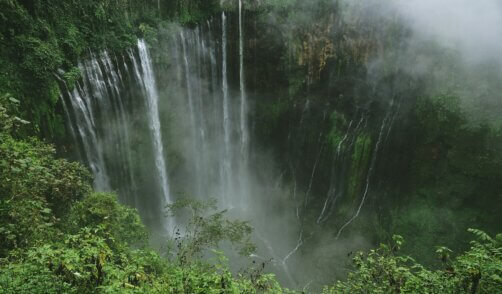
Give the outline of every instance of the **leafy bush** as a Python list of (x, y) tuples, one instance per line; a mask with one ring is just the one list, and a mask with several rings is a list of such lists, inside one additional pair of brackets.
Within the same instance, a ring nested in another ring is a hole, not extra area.
[(339, 281), (333, 287), (324, 289), (323, 293), (500, 293), (502, 286), (502, 234), (498, 234), (496, 238), (492, 238), (482, 231), (470, 229), (469, 231), (476, 235), (477, 240), (471, 242), (472, 248), (452, 261), (449, 256), (451, 251), (444, 247), (439, 247), (436, 252), (440, 255), (444, 268), (440, 270), (429, 270), (417, 263), (411, 257), (398, 255), (397, 252), (403, 244), (403, 238), (399, 236), (394, 236), (392, 246), (382, 244), (378, 249), (371, 250), (368, 254), (359, 253), (352, 259), (356, 270), (349, 274), (347, 281)]
[(200, 260), (204, 251), (213, 248), (217, 248), (222, 241), (229, 241), (238, 248), (240, 254), (246, 256), (254, 252), (255, 248), (254, 244), (250, 240), (250, 235), (252, 232), (252, 228), (246, 221), (234, 220), (229, 220), (224, 217), (226, 210), (218, 211), (216, 206), (216, 202), (213, 198), (206, 202), (202, 202), (192, 199), (185, 198), (177, 201), (172, 204), (168, 205), (168, 216), (172, 216), (176, 214), (180, 214), (183, 210), (188, 211), (188, 219), (186, 225), (181, 228), (183, 232), (178, 228), (174, 233), (176, 237), (172, 240), (170, 248), (174, 250), (177, 262), (181, 265), (189, 264), (196, 260)]
[(14, 199), (21, 199), (25, 198), (38, 199), (43, 199), (51, 206), (56, 216), (60, 217), (66, 213), (69, 206), (77, 200), (81, 199), (90, 192), (90, 187), (91, 177), (89, 172), (81, 165), (77, 163), (71, 163), (65, 160), (58, 159), (54, 159), (55, 151), (52, 146), (46, 145), (33, 138), (25, 140), (17, 140), (7, 134), (2, 134), (0, 145), (0, 169), (2, 172), (0, 175), (0, 191), (3, 199), (9, 198)]
[(64, 216), (75, 201), (81, 199), (90, 192), (91, 175), (82, 165), (54, 158), (55, 152), (53, 147), (42, 143), (38, 140), (33, 138), (22, 140), (16, 139), (10, 134), (16, 126), (28, 123), (11, 113), (17, 110), (19, 101), (5, 94), (0, 100), (0, 114), (3, 118), (1, 123), (0, 140), (0, 257), (4, 256), (11, 250), (39, 244), (43, 239), (50, 239), (52, 227), (58, 223), (58, 219)]
[(199, 259), (202, 251), (217, 246), (223, 239), (240, 245), (244, 254), (253, 248), (249, 241), (250, 227), (246, 222), (226, 220), (223, 211), (208, 213), (216, 207), (214, 202), (204, 203), (186, 200), (177, 203), (171, 207), (190, 209), (193, 213), (188, 226), (192, 234), (179, 243), (176, 261), (172, 263), (155, 252), (146, 248), (148, 236), (137, 212), (118, 203), (116, 195), (108, 193), (91, 193), (91, 175), (82, 165), (54, 158), (54, 149), (34, 138), (16, 139), (10, 134), (22, 120), (11, 113), (17, 109), (19, 101), (9, 96), (1, 96), (0, 114), (3, 118), (0, 133), (0, 293), (230, 293), (283, 292), (273, 276), (260, 273), (250, 278), (232, 275), (222, 254), (215, 251), (219, 259), (211, 265)]
[(146, 246), (147, 236), (146, 230), (139, 217), (136, 210), (128, 208), (118, 203), (116, 195), (104, 193), (93, 193), (73, 206), (69, 214), (67, 222), (69, 232), (77, 232), (83, 227), (93, 230), (94, 234), (104, 239), (111, 248), (118, 250), (120, 246), (127, 245), (142, 246)]
[(22, 119), (15, 115), (16, 113), (17, 115), (20, 102), (9, 94), (5, 94), (0, 97), (0, 132), (11, 133), (15, 128), (21, 125), (25, 125), (30, 123)]

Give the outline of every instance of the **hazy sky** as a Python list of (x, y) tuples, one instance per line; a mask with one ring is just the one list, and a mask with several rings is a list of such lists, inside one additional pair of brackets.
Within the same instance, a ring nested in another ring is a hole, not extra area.
[(502, 0), (391, 0), (398, 12), (413, 28), (416, 32), (424, 37), (433, 37), (442, 44), (447, 46), (456, 48), (460, 50), (468, 61), (475, 63), (489, 61), (495, 59), (502, 64)]

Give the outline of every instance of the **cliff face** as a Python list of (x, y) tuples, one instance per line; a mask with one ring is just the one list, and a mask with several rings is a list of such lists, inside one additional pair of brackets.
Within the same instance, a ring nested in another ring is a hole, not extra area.
[[(459, 249), (468, 245), (456, 242), (465, 237), (469, 216), (481, 202), (488, 208), (500, 194), (496, 191), (500, 174), (492, 169), (492, 163), (482, 159), (485, 151), (495, 158), (501, 157), (494, 151), (500, 143), (498, 122), (487, 116), (482, 124), (468, 101), (486, 90), (461, 86), (475, 72), (482, 77), (489, 73), (465, 65), (460, 54), (433, 41), (420, 39), (405, 22), (395, 14), (384, 12), (385, 4), (363, 5), (347, 5), (343, 2), (318, 1), (318, 6), (298, 3), (258, 12), (248, 12), (246, 27), (246, 72), (253, 103), (251, 115), (254, 148), (271, 150), (277, 163), (281, 181), (291, 189), (291, 194), (302, 195), (292, 200), (301, 214), (302, 222), (313, 231), (328, 232), (338, 238), (361, 233), (374, 242), (381, 242), (393, 230), (414, 241), (406, 249), (433, 263), (433, 258), (424, 257), (418, 248), (438, 241)], [(480, 227), (495, 229), (497, 218), (476, 218)], [(480, 108), (499, 95), (492, 91), (491, 98), (478, 100)], [(489, 88), (498, 88), (495, 74), (488, 78)], [(473, 137), (482, 138), (476, 148), (467, 141)], [(455, 231), (456, 238), (445, 237), (445, 231)], [(428, 237), (417, 237), (418, 230)], [(474, 169), (475, 161), (481, 164)], [(426, 212), (425, 207), (435, 207)]]
[[(276, 265), (284, 280), (297, 280), (303, 273), (290, 271), (287, 262), (313, 270), (313, 275), (343, 274), (333, 261), (343, 262), (351, 250), (386, 241), (396, 232), (410, 240), (403, 248), (433, 264), (434, 257), (421, 250), (441, 243), (458, 250), (467, 246), (464, 235), (468, 226), (495, 233), (500, 222), (501, 145), (500, 122), (496, 122), (501, 74), (493, 67), (475, 68), (465, 65), (460, 53), (419, 37), (397, 15), (383, 11), (385, 5), (326, 0), (292, 1), (222, 1), (185, 1), (94, 3), (56, 3), (52, 8), (35, 1), (25, 4), (15, 1), (1, 2), (1, 63), (0, 92), (10, 92), (19, 99), (26, 115), (35, 127), (29, 131), (56, 143), (60, 154), (84, 162), (93, 173), (95, 189), (118, 191), (122, 202), (138, 208), (145, 222), (160, 233), (173, 228), (164, 218), (164, 205), (185, 196), (205, 199), (212, 196), (235, 217), (251, 219), (258, 232), (255, 238), (264, 256), (283, 261)], [(473, 97), (492, 102), (473, 106)], [(324, 258), (319, 252), (327, 252), (335, 259)]]

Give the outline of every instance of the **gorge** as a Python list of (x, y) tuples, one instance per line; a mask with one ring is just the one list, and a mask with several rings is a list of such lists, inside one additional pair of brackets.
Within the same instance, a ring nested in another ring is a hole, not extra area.
[[(502, 61), (496, 53), (502, 40), (486, 33), (490, 41), (464, 36), (454, 28), (426, 28), (424, 20), (440, 24), (442, 20), (426, 13), (428, 8), (447, 14), (448, 0), (441, 4), (410, 2), (408, 6), (393, 1), (291, 0), (181, 1), (129, 1), (113, 4), (103, 1), (81, 6), (70, 14), (79, 22), (59, 24), (41, 1), (12, 1), (3, 4), (1, 40), (12, 40), (2, 45), (0, 93), (13, 93), (1, 105), (21, 100), (18, 116), (32, 123), (26, 126), (6, 125), (17, 133), (4, 135), (25, 140), (34, 134), (55, 146), (57, 156), (83, 164), (92, 174), (92, 190), (103, 195), (116, 194), (121, 205), (136, 210), (150, 237), (141, 237), (158, 255), (171, 261), (171, 248), (179, 240), (205, 231), (192, 227), (195, 216), (216, 236), (225, 236), (210, 220), (233, 225), (237, 228), (202, 252), (202, 261), (214, 266), (217, 247), (229, 258), (229, 276), (249, 275), (254, 290), (261, 291), (253, 282), (264, 273), (274, 273), (282, 286), (298, 291), (319, 292), (355, 270), (349, 264), (358, 251), (388, 247), (391, 259), (398, 249), (436, 271), (450, 267), (449, 249), (458, 254), (470, 248), (468, 228), (476, 228), (495, 236), (501, 229), (502, 139)], [(492, 1), (480, 5), (458, 4), (458, 16), (474, 7), (487, 14), (486, 26), (472, 26), (473, 34), (502, 22), (502, 13), (488, 13)], [(188, 214), (170, 214), (168, 208), (188, 199), (201, 203), (215, 201), (215, 214), (197, 214), (200, 207), (190, 203)], [(86, 195), (67, 203), (87, 203), (78, 222), (94, 220), (92, 213), (99, 215), (101, 199), (89, 204)], [(234, 246), (247, 226), (252, 227), (249, 237), (256, 250), (242, 255)], [(496, 255), (488, 284), (500, 290), (500, 256)], [(50, 205), (56, 229), (75, 220)], [(53, 32), (43, 27), (25, 31), (21, 20), (29, 17), (56, 28)], [(140, 273), (118, 286), (130, 283), (139, 291), (151, 281)], [(475, 275), (468, 275), (461, 289), (483, 289)], [(6, 195), (20, 191), (15, 184), (1, 184), (0, 191)], [(8, 258), (17, 244), (0, 252), (0, 258)], [(351, 288), (342, 283), (330, 290), (339, 293)], [(186, 288), (167, 293), (205, 293)], [(13, 172), (5, 172), (1, 180), (10, 183)], [(50, 46), (56, 48), (61, 57), (50, 57)], [(438, 249), (442, 261), (429, 251), (436, 245)], [(475, 39), (483, 55), (471, 50)], [(74, 8), (61, 4), (60, 9), (67, 14)], [(89, 42), (80, 46), (73, 33)], [(61, 38), (47, 42), (60, 31), (65, 31)], [(499, 235), (491, 239), (497, 251)], [(465, 28), (468, 16), (456, 25)], [(199, 242), (212, 244), (211, 235)], [(12, 218), (0, 214), (6, 224)], [(101, 219), (105, 224), (112, 212)], [(97, 223), (94, 236), (102, 229)], [(96, 278), (99, 285), (107, 284), (100, 278)], [(78, 276), (68, 284), (78, 284)], [(20, 77), (13, 83), (10, 76)]]

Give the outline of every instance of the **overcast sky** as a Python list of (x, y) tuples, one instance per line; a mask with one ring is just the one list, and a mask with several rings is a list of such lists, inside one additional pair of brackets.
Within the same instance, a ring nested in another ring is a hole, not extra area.
[(391, 1), (399, 13), (412, 27), (416, 33), (424, 37), (430, 38), (434, 38), (442, 44), (446, 46), (457, 48), (463, 53), (468, 61), (477, 63), (496, 59), (502, 66), (502, 0), (391, 0)]

